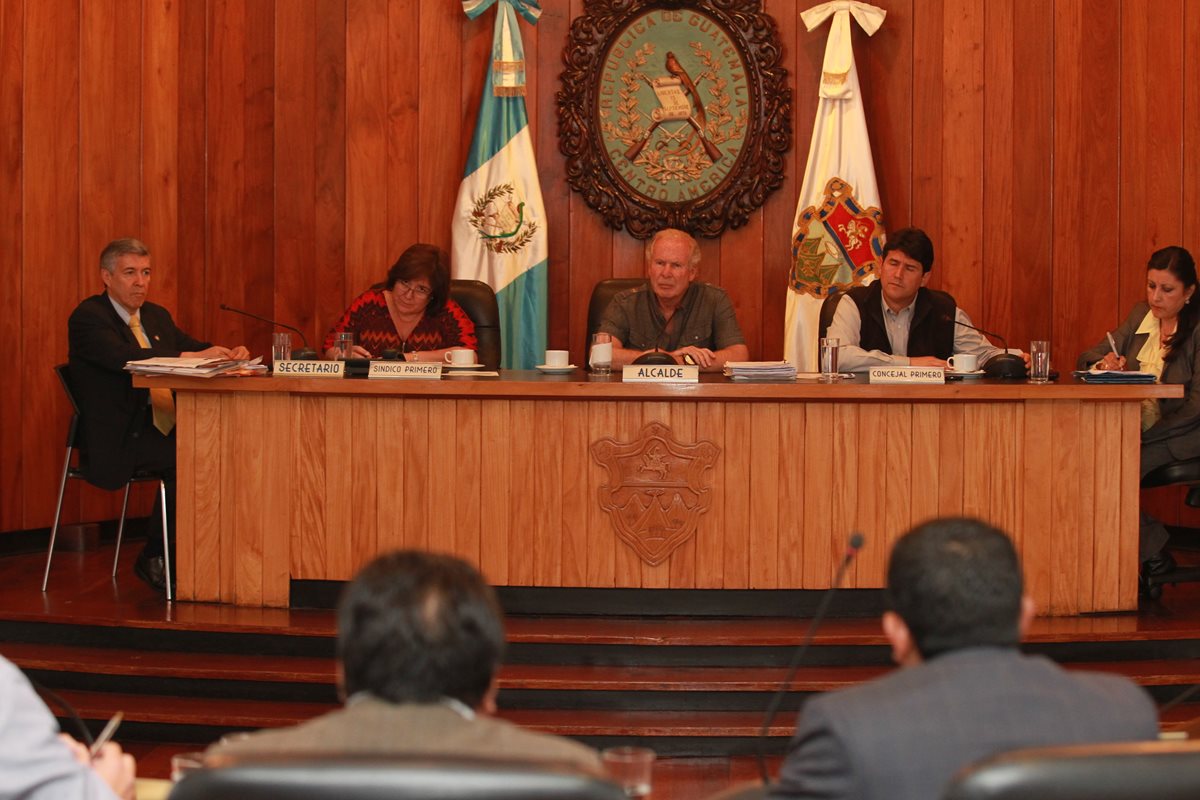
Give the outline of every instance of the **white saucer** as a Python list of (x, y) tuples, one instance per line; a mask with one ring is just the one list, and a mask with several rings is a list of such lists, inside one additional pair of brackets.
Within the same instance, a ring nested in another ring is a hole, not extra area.
[(945, 371), (946, 376), (955, 377), (953, 376), (962, 377), (978, 377), (985, 374), (985, 370), (981, 368), (974, 371), (960, 371), (947, 368)]
[(445, 369), (458, 370), (473, 370), (485, 368), (485, 365), (481, 363), (476, 363), (468, 365), (459, 365), (448, 363), (444, 363)]
[(578, 367), (575, 365), (570, 365), (555, 367), (544, 365), (537, 365), (535, 369), (547, 374), (566, 374), (575, 371)]

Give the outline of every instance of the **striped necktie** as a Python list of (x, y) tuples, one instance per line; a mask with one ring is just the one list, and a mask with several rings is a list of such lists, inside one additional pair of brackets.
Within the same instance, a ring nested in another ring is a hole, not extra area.
[[(164, 436), (168, 435), (175, 425), (176, 416), (175, 407), (171, 390), (163, 388), (152, 388), (150, 394), (154, 425)], [(136, 339), (142, 348), (150, 349), (151, 345), (140, 322), (140, 317), (136, 315), (130, 317), (129, 326)]]

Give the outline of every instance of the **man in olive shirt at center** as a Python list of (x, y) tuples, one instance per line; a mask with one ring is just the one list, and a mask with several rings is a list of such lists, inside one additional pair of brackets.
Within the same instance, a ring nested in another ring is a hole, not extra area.
[(696, 281), (701, 253), (696, 240), (683, 231), (669, 228), (657, 232), (646, 245), (647, 284), (618, 293), (609, 304), (598, 330), (613, 336), (613, 365), (620, 368), (648, 352), (664, 351), (681, 364), (695, 364), (705, 371), (720, 371), (727, 361), (748, 360), (748, 350), (728, 294), (716, 286)]

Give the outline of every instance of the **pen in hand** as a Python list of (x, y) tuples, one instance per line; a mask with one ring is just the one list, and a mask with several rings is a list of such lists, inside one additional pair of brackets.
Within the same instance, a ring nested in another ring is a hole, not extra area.
[(112, 739), (123, 720), (123, 712), (118, 711), (108, 722), (99, 735), (98, 735), (89, 749), (90, 756), (94, 758), (98, 755), (105, 744)]
[(1111, 332), (1106, 332), (1106, 336), (1111, 349), (1113, 355), (1118, 355), (1117, 350), (1114, 339)]

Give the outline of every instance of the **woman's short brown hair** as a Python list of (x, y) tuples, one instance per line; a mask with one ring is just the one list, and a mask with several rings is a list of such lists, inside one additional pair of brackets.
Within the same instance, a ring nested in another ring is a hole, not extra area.
[(445, 251), (434, 245), (417, 242), (406, 249), (388, 271), (385, 282), (386, 288), (394, 291), (397, 283), (402, 280), (411, 281), (416, 278), (423, 277), (429, 281), (431, 289), (430, 299), (426, 309), (428, 313), (437, 313), (444, 307), (449, 294), (450, 279), (449, 270), (449, 257)]

